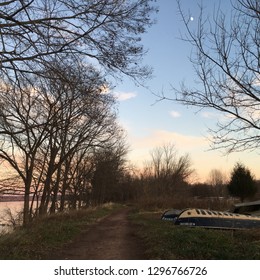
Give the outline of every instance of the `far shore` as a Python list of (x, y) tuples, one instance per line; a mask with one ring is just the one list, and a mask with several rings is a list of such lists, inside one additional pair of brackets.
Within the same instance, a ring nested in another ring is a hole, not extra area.
[(20, 196), (14, 195), (16, 196), (12, 195), (0, 195), (0, 202), (12, 202), (19, 201), (23, 201), (23, 196), (19, 195)]

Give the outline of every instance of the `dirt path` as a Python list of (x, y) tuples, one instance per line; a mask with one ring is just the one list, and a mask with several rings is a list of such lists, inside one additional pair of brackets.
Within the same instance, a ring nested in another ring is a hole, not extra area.
[(85, 230), (71, 243), (66, 246), (55, 258), (56, 259), (85, 260), (124, 260), (145, 259), (144, 248), (142, 243), (135, 234), (135, 226), (132, 225), (128, 218), (129, 209), (124, 209), (119, 212), (113, 214), (105, 218), (98, 223)]

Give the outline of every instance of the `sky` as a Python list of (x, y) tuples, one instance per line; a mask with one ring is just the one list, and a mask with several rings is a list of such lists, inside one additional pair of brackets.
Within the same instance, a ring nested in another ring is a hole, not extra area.
[[(189, 153), (192, 162), (192, 166), (196, 171), (193, 177), (195, 181), (203, 182), (208, 180), (210, 171), (217, 168), (229, 177), (234, 165), (238, 162), (242, 163), (260, 180), (260, 170), (257, 161), (258, 155), (257, 151), (234, 153), (225, 156), (222, 150), (210, 150), (208, 127), (213, 129), (218, 119), (222, 117), (218, 112), (205, 109), (201, 111), (194, 107), (187, 107), (173, 101), (159, 101), (153, 93), (164, 93), (169, 96), (173, 94), (172, 87), (178, 87), (183, 80), (187, 85), (191, 85), (196, 79), (192, 65), (189, 59), (192, 49), (188, 43), (180, 39), (180, 35), (186, 32), (178, 13), (176, 0), (157, 0), (159, 12), (156, 16), (157, 21), (142, 38), (143, 47), (148, 50), (143, 62), (153, 68), (153, 77), (145, 83), (145, 87), (138, 86), (132, 81), (126, 78), (114, 88), (114, 95), (118, 98), (119, 121), (127, 133), (130, 150), (128, 157), (130, 162), (140, 169), (145, 161), (149, 160), (152, 149), (170, 143), (174, 143), (179, 156)], [(199, 13), (198, 3), (202, 3), (205, 7), (205, 12), (212, 12), (220, 4), (226, 10), (230, 9), (230, 3), (226, 0), (181, 0), (181, 4), (185, 12), (193, 18), (190, 22), (195, 28)]]

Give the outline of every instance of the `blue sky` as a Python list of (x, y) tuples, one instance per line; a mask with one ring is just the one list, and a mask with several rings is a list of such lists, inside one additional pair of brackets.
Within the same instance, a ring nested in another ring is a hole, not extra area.
[[(150, 65), (154, 70), (152, 79), (145, 84), (150, 90), (136, 85), (127, 78), (114, 89), (114, 94), (118, 97), (119, 105), (119, 121), (127, 132), (130, 147), (129, 160), (138, 167), (142, 166), (145, 160), (149, 160), (149, 152), (155, 147), (171, 142), (176, 145), (179, 155), (189, 153), (196, 173), (196, 179), (200, 181), (207, 180), (209, 172), (213, 169), (218, 169), (229, 175), (235, 163), (239, 160), (248, 167), (256, 177), (260, 179), (260, 173), (257, 167), (257, 152), (234, 153), (228, 156), (223, 156), (223, 151), (209, 151), (210, 147), (207, 139), (208, 133), (208, 127), (214, 127), (216, 120), (222, 116), (216, 111), (205, 110), (198, 112), (196, 108), (184, 106), (172, 101), (164, 101), (156, 102), (158, 98), (149, 91), (157, 93), (164, 92), (167, 96), (172, 93), (171, 86), (178, 87), (183, 80), (187, 85), (194, 84), (195, 77), (192, 65), (189, 60), (192, 49), (188, 43), (180, 40), (180, 33), (185, 33), (184, 27), (178, 14), (176, 0), (157, 0), (159, 11), (156, 17), (158, 22), (143, 36), (143, 45), (149, 51), (144, 59), (144, 64)], [(225, 10), (231, 9), (229, 1), (213, 0), (181, 0), (182, 8), (194, 19), (189, 23), (196, 28), (196, 23), (199, 13), (198, 3), (202, 3), (205, 8), (205, 13), (211, 13), (220, 3)]]

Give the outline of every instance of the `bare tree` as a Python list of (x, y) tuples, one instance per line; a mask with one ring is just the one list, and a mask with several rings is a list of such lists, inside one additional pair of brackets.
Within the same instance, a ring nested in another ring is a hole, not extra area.
[(222, 185), (226, 183), (227, 180), (224, 174), (220, 170), (216, 169), (212, 169), (209, 174), (209, 184), (213, 186), (213, 187), (217, 187)]
[(62, 187), (61, 204), (60, 211), (64, 210), (64, 202), (66, 201), (66, 197), (68, 197), (68, 203), (70, 207), (74, 209), (79, 208), (83, 205), (87, 206), (91, 205), (91, 198), (92, 186), (91, 182), (95, 164), (93, 159), (93, 155), (90, 151), (84, 150), (78, 152), (73, 158), (72, 162), (69, 166), (68, 175), (64, 174), (65, 175), (62, 179)]
[(216, 169), (212, 169), (209, 174), (209, 177), (208, 182), (214, 189), (214, 191), (215, 195), (219, 197), (224, 195), (225, 194), (225, 190), (227, 182), (227, 179), (224, 173), (220, 170)]
[(187, 181), (194, 171), (191, 167), (191, 163), (190, 156), (187, 154), (182, 156), (178, 156), (178, 155), (175, 145), (171, 143), (161, 146), (156, 148), (151, 151), (151, 161), (147, 163), (146, 172), (146, 176), (150, 177), (152, 181), (156, 180), (160, 186), (161, 191), (168, 190), (174, 190), (177, 186), (185, 181)]
[(1, 98), (0, 121), (0, 156), (1, 160), (7, 162), (10, 166), (19, 176), (23, 182), (24, 186), (24, 223), (28, 223), (29, 215), (29, 198), (31, 190), (31, 186), (33, 181), (33, 174), (37, 151), (40, 146), (48, 136), (47, 125), (51, 118), (51, 114), (48, 114), (43, 117), (41, 113), (41, 103), (38, 95), (33, 94), (32, 88), (27, 84), (18, 88), (14, 85), (1, 83), (0, 94)]
[(205, 15), (205, 10), (201, 6), (201, 11), (198, 21), (197, 30), (193, 30), (194, 25), (190, 26), (190, 15), (186, 13), (181, 6), (181, 1), (178, 1), (180, 14), (187, 31), (186, 36), (182, 38), (192, 45), (194, 51), (191, 57), (191, 61), (194, 67), (198, 79), (196, 87), (190, 87), (183, 84), (180, 89), (173, 88), (177, 95), (173, 99), (188, 105), (196, 106), (200, 108), (211, 108), (222, 113), (222, 117), (218, 121), (216, 129), (211, 129), (213, 144), (213, 148), (222, 148), (228, 153), (235, 151), (253, 150), (259, 148), (260, 140), (259, 132), (260, 126), (260, 34), (260, 6), (258, 0), (240, 0), (235, 2), (229, 15), (224, 11), (219, 8), (214, 12), (212, 17)]
[[(54, 120), (50, 125), (50, 136), (42, 150), (42, 154), (47, 154), (48, 163), (44, 178), (44, 189), (41, 197), (40, 214), (46, 214), (50, 200), (53, 201), (51, 209), (53, 211), (59, 190), (62, 176), (70, 176), (69, 181), (74, 182), (81, 161), (87, 153), (97, 146), (102, 146), (113, 138), (118, 128), (116, 122), (116, 115), (113, 109), (114, 103), (114, 99), (109, 93), (103, 94), (103, 89), (106, 84), (105, 81), (95, 69), (89, 66), (81, 66), (80, 69), (68, 65), (65, 69), (58, 67), (56, 71), (50, 73), (54, 80), (49, 80), (46, 91), (45, 85), (40, 91), (47, 92), (52, 98), (52, 105), (56, 108)], [(80, 159), (75, 160), (75, 157), (81, 153)], [(69, 168), (67, 173), (63, 172), (64, 168)], [(76, 163), (75, 167), (70, 166)], [(74, 185), (74, 190), (78, 187)]]
[(42, 67), (46, 68), (54, 56), (61, 59), (65, 55), (74, 55), (74, 61), (80, 56), (86, 58), (85, 62), (94, 61), (107, 72), (116, 74), (123, 73), (134, 78), (140, 78), (149, 74), (149, 69), (140, 65), (140, 60), (145, 52), (140, 42), (140, 36), (154, 21), (151, 15), (157, 10), (152, 4), (153, 0), (136, 0), (132, 1), (116, 0), (94, 0), (90, 1), (80, 0), (12, 0), (0, 2), (0, 56), (1, 70), (0, 74), (2, 78), (6, 75), (15, 81), (18, 72), (42, 72)]
[(0, 136), (0, 159), (7, 162), (17, 173), (23, 181), (24, 185), (24, 224), (28, 223), (31, 215), (30, 210), (30, 193), (40, 196), (39, 214), (45, 214), (52, 197), (54, 204), (61, 186), (62, 176), (67, 176), (70, 165), (74, 163), (73, 158), (80, 150), (85, 152), (94, 147), (102, 145), (113, 138), (118, 128), (116, 121), (116, 114), (114, 110), (114, 99), (109, 93), (103, 94), (103, 87), (107, 84), (101, 75), (92, 66), (71, 66), (68, 62), (67, 67), (63, 68), (64, 64), (55, 64), (51, 66), (57, 70), (49, 72), (43, 77), (39, 76), (36, 80), (34, 75), (27, 74), (27, 79), (20, 79), (20, 85), (1, 83)]

